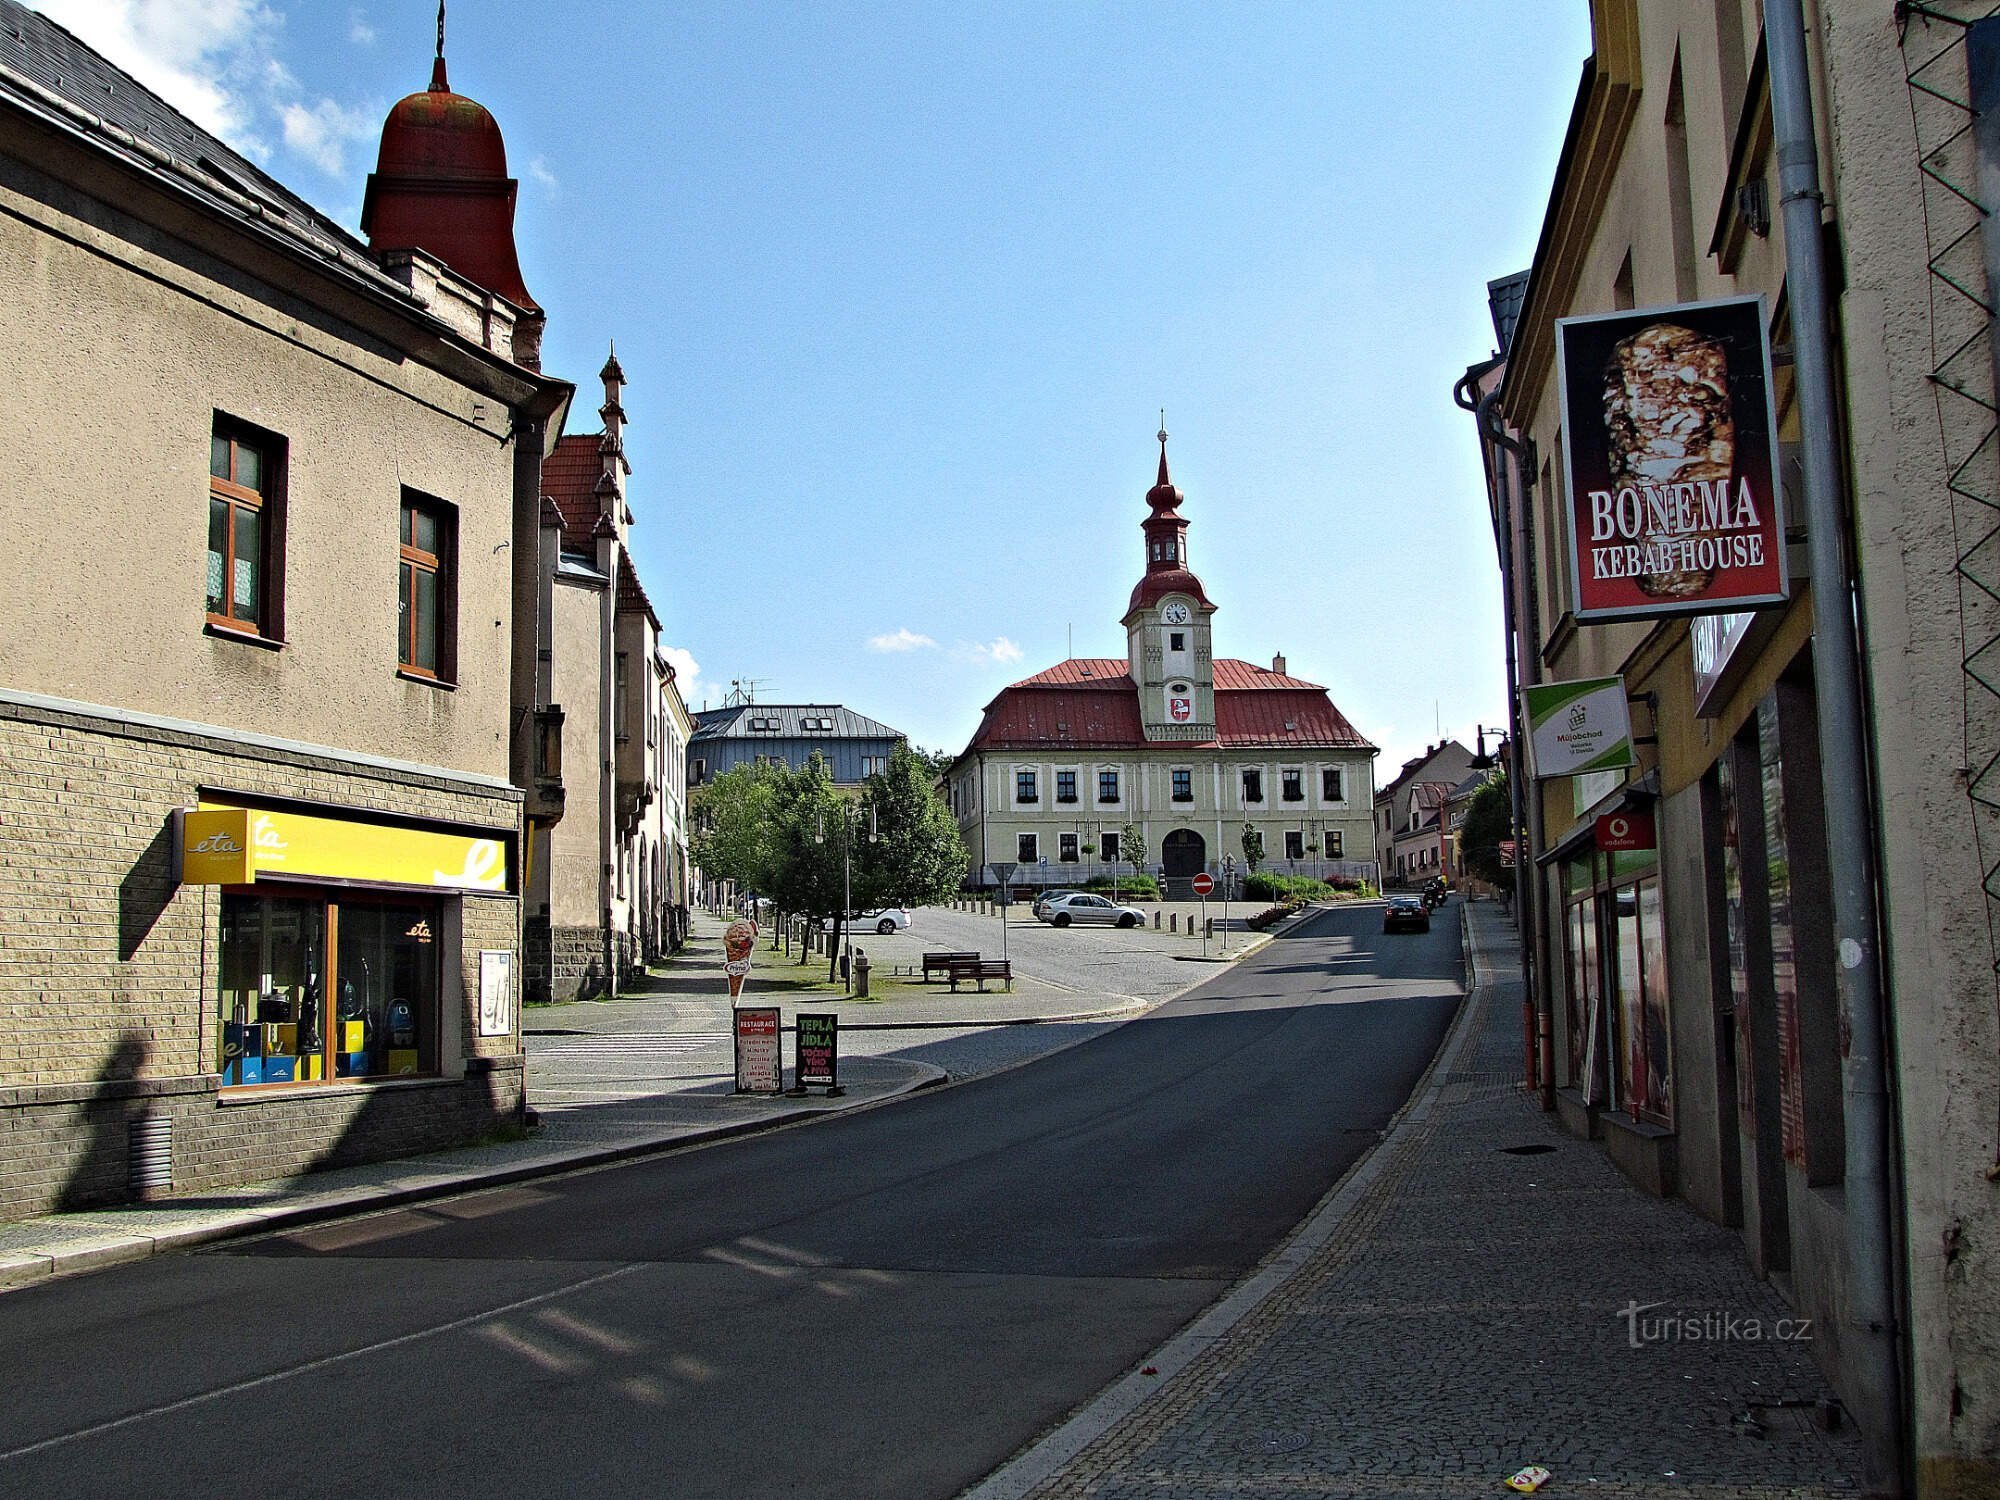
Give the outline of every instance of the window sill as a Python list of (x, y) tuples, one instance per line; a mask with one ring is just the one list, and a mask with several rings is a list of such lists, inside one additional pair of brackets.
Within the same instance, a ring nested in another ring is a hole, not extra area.
[(268, 1101), (286, 1101), (346, 1095), (385, 1089), (427, 1088), (460, 1084), (461, 1080), (433, 1074), (424, 1076), (382, 1075), (375, 1078), (339, 1078), (328, 1081), (287, 1082), (250, 1085), (223, 1085), (217, 1091), (217, 1106), (225, 1108)]
[(258, 647), (274, 651), (283, 649), (286, 643), (283, 639), (225, 625), (210, 620), (205, 622), (204, 633), (210, 637)]
[(1079, 799), (1073, 796), (1059, 796), (1054, 800), (1059, 804), (1067, 805), (1076, 803)]
[(398, 667), (396, 675), (403, 680), (450, 692), (455, 692), (459, 684), (443, 678), (430, 676)]
[(1173, 802), (1179, 804), (1192, 804), (1195, 799), (1190, 795), (1188, 796), (1175, 796), (1170, 799)]

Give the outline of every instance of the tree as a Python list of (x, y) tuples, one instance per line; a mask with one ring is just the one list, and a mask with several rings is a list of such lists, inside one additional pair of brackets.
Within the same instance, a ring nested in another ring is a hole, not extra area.
[(1136, 823), (1126, 823), (1120, 832), (1120, 853), (1122, 858), (1133, 866), (1136, 875), (1144, 875), (1146, 864), (1150, 856), (1150, 851), (1145, 841), (1140, 825)]
[(1512, 881), (1512, 871), (1500, 864), (1499, 843), (1514, 836), (1510, 788), (1505, 771), (1497, 771), (1473, 794), (1460, 833), (1461, 858), (1465, 868), (1472, 874), (1491, 885), (1504, 886)]
[(836, 942), (831, 947), (829, 980), (837, 975), (838, 934), (845, 920), (845, 856), (852, 831), (852, 802), (835, 789), (825, 758), (815, 751), (803, 769), (775, 769), (770, 814), (769, 854), (759, 890), (773, 899), (780, 909), (816, 921), (834, 918)]
[(932, 750), (917, 746), (910, 746), (910, 752), (924, 767), (933, 783), (941, 779), (958, 758), (955, 753), (944, 749)]
[(1254, 825), (1245, 822), (1241, 837), (1241, 845), (1247, 873), (1254, 874), (1265, 857), (1265, 847), (1262, 833)]
[(872, 838), (856, 846), (855, 903), (862, 908), (930, 905), (950, 898), (961, 888), (969, 859), (954, 818), (934, 789), (936, 780), (925, 753), (899, 745), (891, 754), (886, 771), (870, 777), (862, 808), (862, 828), (872, 830)]
[(742, 765), (693, 790), (690, 800), (690, 858), (709, 878), (733, 881), (742, 889), (763, 891), (771, 852), (772, 814), (778, 773), (773, 767)]

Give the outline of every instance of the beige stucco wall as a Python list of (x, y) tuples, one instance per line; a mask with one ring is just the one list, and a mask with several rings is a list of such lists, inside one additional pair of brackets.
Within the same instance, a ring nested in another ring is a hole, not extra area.
[(600, 924), (598, 767), (601, 763), (599, 744), (599, 636), (602, 587), (559, 580), (554, 589), (552, 614), (553, 698), (564, 710), (563, 763), (566, 792), (564, 817), (551, 832), (546, 870), (549, 919), (553, 927), (596, 927)]
[[(0, 160), (0, 317), (13, 373), (0, 387), (0, 424), (9, 435), (10, 480), (0, 497), (0, 526), (22, 541), (0, 566), (0, 639), (7, 641), (7, 685), (500, 777), (507, 774), (508, 629), (512, 467), (505, 408), (295, 299), (184, 250), (149, 229), (113, 234), (111, 215), (81, 198), (65, 214), (39, 200), (53, 196), (18, 160)], [(215, 411), (273, 430), (288, 441), (283, 573), (285, 645), (279, 651), (204, 634), (209, 440)], [(398, 514), (404, 485), (458, 507), (458, 683), (455, 691), (398, 678), (396, 654)]]

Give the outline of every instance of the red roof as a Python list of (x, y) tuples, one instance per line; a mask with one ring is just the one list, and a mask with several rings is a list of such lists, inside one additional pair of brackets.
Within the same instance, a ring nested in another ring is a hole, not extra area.
[[(1136, 687), (1122, 658), (1070, 659), (1004, 689), (990, 704), (968, 749), (1037, 748), (1055, 745), (1104, 748), (1135, 748), (1152, 744), (1188, 744), (1177, 741), (1150, 742), (1145, 738)], [(1373, 749), (1333, 704), (1323, 687), (1233, 659), (1215, 661), (1217, 736), (1207, 748), (1265, 745), (1288, 745)]]
[(594, 555), (591, 539), (600, 511), (594, 488), (603, 471), (600, 434), (573, 434), (559, 438), (552, 453), (545, 458), (542, 470), (542, 493), (554, 501), (563, 516), (563, 541), (570, 550)]

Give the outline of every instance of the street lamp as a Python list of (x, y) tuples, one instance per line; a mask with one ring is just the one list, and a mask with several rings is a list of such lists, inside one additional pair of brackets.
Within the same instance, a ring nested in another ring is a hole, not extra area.
[(1222, 955), (1226, 957), (1228, 952), (1229, 922), (1229, 905), (1232, 892), (1236, 866), (1235, 856), (1226, 853), (1222, 861), (1223, 879), (1223, 932)]

